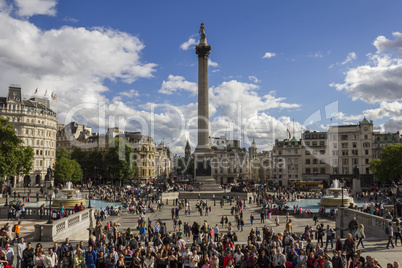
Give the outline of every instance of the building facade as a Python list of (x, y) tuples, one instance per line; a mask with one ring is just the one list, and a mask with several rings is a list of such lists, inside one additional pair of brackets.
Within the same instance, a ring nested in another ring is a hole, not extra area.
[(23, 141), (24, 145), (32, 147), (34, 152), (33, 163), (33, 168), (28, 176), (23, 177), (19, 176), (12, 177), (10, 182), (12, 187), (17, 186), (32, 187), (44, 185), (45, 176), (49, 167), (53, 167), (56, 157), (57, 114), (50, 109), (50, 102), (48, 99), (35, 97), (27, 99), (22, 99), (21, 86), (9, 86), (7, 97), (0, 97), (0, 116), (8, 119), (14, 125), (17, 136)]
[(302, 167), (301, 158), (302, 146), (301, 141), (293, 137), (292, 139), (280, 141), (276, 139), (272, 151), (272, 183), (276, 185), (283, 186), (289, 185), (289, 183), (298, 181), (302, 179)]

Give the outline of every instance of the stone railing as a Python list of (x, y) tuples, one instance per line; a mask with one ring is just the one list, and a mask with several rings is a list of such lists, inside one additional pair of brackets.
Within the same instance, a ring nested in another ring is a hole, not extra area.
[(339, 208), (336, 217), (336, 228), (342, 229), (346, 230), (343, 235), (345, 238), (348, 233), (348, 225), (351, 220), (355, 217), (358, 223), (364, 225), (364, 230), (367, 238), (371, 238), (386, 239), (387, 237), (386, 232), (385, 234), (385, 229), (392, 221), (379, 216), (374, 215), (356, 210), (347, 208)]
[[(24, 218), (33, 219), (39, 219), (40, 217), (40, 207), (26, 207), (25, 210), (25, 214)], [(9, 207), (2, 207), (4, 206), (0, 207), (0, 217), (3, 218), (7, 218), (8, 216)], [(44, 210), (43, 218), (45, 219), (49, 217), (49, 208), (46, 207)], [(68, 215), (74, 214), (74, 209), (72, 209), (66, 208), (65, 210)], [(58, 210), (58, 208), (54, 207), (53, 206), (52, 210)]]
[(83, 240), (83, 237), (88, 237), (88, 228), (93, 228), (95, 224), (95, 218), (93, 213), (93, 209), (86, 209), (84, 210), (64, 218), (55, 221), (51, 224), (39, 224), (35, 225), (35, 234), (34, 241), (52, 242), (65, 240), (67, 237), (73, 240)]

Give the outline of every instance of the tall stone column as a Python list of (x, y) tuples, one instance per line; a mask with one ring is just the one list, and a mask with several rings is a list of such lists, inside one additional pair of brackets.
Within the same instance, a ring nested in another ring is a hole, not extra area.
[(196, 46), (196, 53), (198, 56), (198, 143), (194, 153), (211, 153), (211, 148), (209, 144), (209, 118), (208, 75), (208, 58), (211, 51), (211, 46), (207, 44), (204, 24), (201, 24), (200, 31), (200, 40), (199, 45)]

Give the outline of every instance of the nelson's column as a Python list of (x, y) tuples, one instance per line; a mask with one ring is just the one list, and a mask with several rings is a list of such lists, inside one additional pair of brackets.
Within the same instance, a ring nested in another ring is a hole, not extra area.
[(221, 191), (211, 173), (211, 160), (214, 156), (214, 153), (209, 144), (209, 109), (208, 86), (208, 57), (211, 51), (211, 46), (207, 44), (204, 24), (202, 23), (199, 31), (200, 37), (199, 45), (197, 45), (195, 49), (198, 56), (198, 144), (194, 151), (195, 169), (195, 177), (197, 181), (203, 184), (202, 191)]

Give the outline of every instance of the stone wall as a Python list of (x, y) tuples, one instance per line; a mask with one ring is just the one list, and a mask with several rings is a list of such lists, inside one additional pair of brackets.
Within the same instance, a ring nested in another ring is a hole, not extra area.
[(384, 218), (367, 213), (352, 209), (339, 207), (336, 217), (336, 228), (345, 229), (347, 230), (343, 233), (343, 237), (346, 237), (348, 233), (348, 225), (351, 220), (356, 217), (358, 224), (363, 224), (365, 232), (367, 238), (387, 239), (387, 236), (385, 232), (385, 228), (393, 221)]
[(39, 224), (35, 225), (35, 235), (34, 240), (37, 241), (50, 242), (63, 241), (67, 238), (70, 238), (72, 240), (87, 240), (89, 237), (89, 232), (88, 228), (93, 228), (95, 225), (94, 209), (86, 209), (79, 212), (58, 220), (54, 220), (53, 224)]

